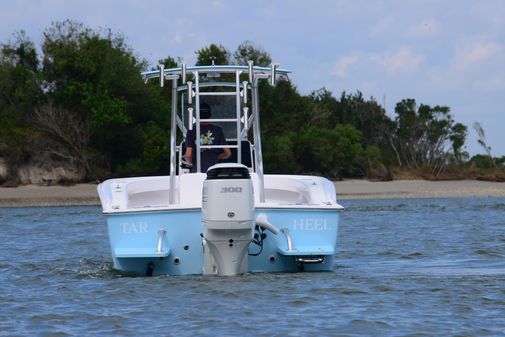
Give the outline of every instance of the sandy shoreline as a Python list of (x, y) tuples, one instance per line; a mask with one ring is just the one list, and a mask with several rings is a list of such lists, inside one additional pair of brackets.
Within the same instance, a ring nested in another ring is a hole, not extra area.
[[(443, 181), (401, 180), (386, 182), (372, 182), (364, 180), (347, 180), (334, 183), (337, 191), (338, 200), (353, 199), (379, 199), (402, 198), (475, 197), (505, 197), (505, 183), (488, 182), (471, 180), (455, 181)], [(31, 185), (14, 188), (0, 188), (0, 207), (12, 207), (86, 205), (100, 205), (95, 184), (79, 184), (72, 186), (37, 186)]]
[(338, 199), (380, 199), (403, 198), (437, 198), (460, 197), (505, 197), (505, 183), (492, 182), (472, 180), (448, 181), (403, 180), (399, 180), (386, 182), (372, 182), (364, 180), (347, 180), (334, 183)]

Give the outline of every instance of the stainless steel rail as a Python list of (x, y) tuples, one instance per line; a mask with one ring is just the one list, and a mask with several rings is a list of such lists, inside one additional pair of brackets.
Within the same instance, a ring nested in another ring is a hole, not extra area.
[(158, 235), (156, 248), (156, 252), (159, 253), (163, 252), (164, 237), (165, 237), (166, 230), (162, 228), (158, 230)]
[[(178, 127), (185, 138), (187, 131), (184, 123), (185, 95), (188, 103), (188, 129), (192, 130), (194, 121), (197, 136), (200, 135), (200, 121), (236, 122), (237, 136), (237, 146), (230, 146), (237, 149), (237, 162), (241, 164), (242, 154), (242, 140), (247, 140), (249, 128), (253, 127), (253, 147), (254, 171), (258, 174), (259, 192), (260, 203), (265, 201), (263, 162), (261, 141), (258, 84), (259, 79), (269, 79), (271, 84), (275, 85), (277, 76), (288, 76), (289, 70), (279, 68), (274, 62), (270, 67), (262, 67), (254, 66), (252, 61), (249, 61), (247, 66), (233, 65), (217, 65), (188, 67), (184, 64), (178, 68), (165, 69), (162, 64), (157, 71), (146, 71), (141, 74), (146, 81), (153, 78), (159, 77), (161, 87), (165, 85), (166, 80), (172, 80), (172, 100), (170, 155), (170, 181), (169, 204), (175, 204), (177, 200), (176, 196), (177, 188), (176, 172), (177, 166), (176, 153), (178, 148), (176, 144)], [(208, 119), (200, 119), (200, 96), (236, 96), (236, 118)], [(206, 75), (207, 79), (218, 76), (209, 76), (220, 74), (235, 74), (235, 82), (200, 81), (200, 75)], [(196, 142), (196, 172), (201, 172), (201, 147), (200, 142)], [(208, 87), (235, 87), (234, 91), (217, 92), (199, 90)], [(177, 113), (179, 94), (181, 91), (181, 119)], [(241, 81), (241, 75), (247, 75), (249, 81)], [(248, 98), (248, 88), (250, 92), (250, 102)]]
[(286, 238), (288, 251), (292, 251), (293, 249), (293, 244), (291, 236), (288, 228), (285, 227), (280, 230), (284, 235)]

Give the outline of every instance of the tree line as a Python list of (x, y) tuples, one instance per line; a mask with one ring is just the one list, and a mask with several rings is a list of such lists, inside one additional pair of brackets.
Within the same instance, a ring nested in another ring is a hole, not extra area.
[[(139, 73), (148, 67), (148, 62), (138, 56), (121, 35), (106, 29), (96, 30), (77, 22), (68, 20), (54, 23), (44, 31), (40, 52), (23, 31), (14, 34), (10, 41), (0, 44), (0, 155), (8, 170), (0, 182), (15, 184), (19, 179), (17, 171), (21, 165), (35, 163), (47, 168), (65, 167), (74, 173), (70, 182), (94, 181), (116, 176), (157, 175), (168, 174), (170, 116), (170, 92), (153, 82), (145, 84)], [(261, 82), (260, 109), (263, 114), (262, 125), (265, 172), (270, 173), (320, 174), (330, 178), (361, 177), (388, 179), (398, 170), (426, 172), (434, 178), (463, 167), (492, 168), (503, 167), (505, 160), (487, 155), (468, 156), (464, 149), (468, 128), (454, 120), (449, 107), (420, 104), (414, 99), (404, 99), (396, 104), (394, 117), (389, 117), (382, 106), (373, 98), (366, 99), (362, 93), (342, 93), (337, 97), (325, 88), (313, 91), (310, 95), (301, 95), (290, 80), (282, 80), (274, 87), (265, 82)], [(197, 65), (220, 64), (246, 64), (251, 59), (255, 65), (268, 66), (272, 61), (270, 55), (260, 47), (246, 40), (233, 52), (218, 44), (212, 44), (196, 51)], [(159, 62), (168, 67), (176, 67), (180, 61), (169, 55)]]

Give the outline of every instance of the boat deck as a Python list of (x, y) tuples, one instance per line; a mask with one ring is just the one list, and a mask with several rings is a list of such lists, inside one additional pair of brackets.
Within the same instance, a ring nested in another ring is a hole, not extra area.
[[(202, 188), (206, 175), (201, 173), (179, 175), (176, 180), (175, 203), (169, 205), (170, 180), (167, 176), (112, 179), (99, 185), (98, 190), (104, 213), (115, 213), (154, 210), (185, 209), (202, 208)], [(306, 208), (343, 209), (343, 207), (337, 203), (334, 185), (327, 179), (315, 176), (265, 175), (264, 180), (265, 202), (260, 202), (258, 193), (254, 193), (255, 197), (255, 206), (262, 208)], [(250, 173), (255, 191), (259, 189), (258, 178), (256, 174)]]

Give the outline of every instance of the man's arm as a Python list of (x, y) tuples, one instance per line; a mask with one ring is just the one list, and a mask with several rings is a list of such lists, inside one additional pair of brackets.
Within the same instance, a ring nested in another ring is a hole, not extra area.
[(192, 150), (195, 144), (195, 140), (194, 142), (195, 137), (194, 132), (194, 128), (193, 130), (189, 130), (186, 136), (185, 142), (186, 148), (184, 157), (187, 163), (192, 164), (193, 162), (192, 153), (193, 151)]
[(231, 155), (231, 150), (228, 148), (224, 148), (222, 153), (219, 154), (218, 157), (219, 160), (224, 160), (230, 157)]
[[(227, 144), (226, 139), (223, 132), (221, 128), (217, 127), (217, 144), (221, 145), (225, 145)], [(221, 152), (218, 156), (218, 160), (224, 160), (230, 157), (231, 155), (231, 150), (228, 148), (223, 148), (223, 152)]]
[(192, 159), (192, 148), (190, 147), (186, 147), (185, 156), (187, 162), (191, 164), (193, 162)]

